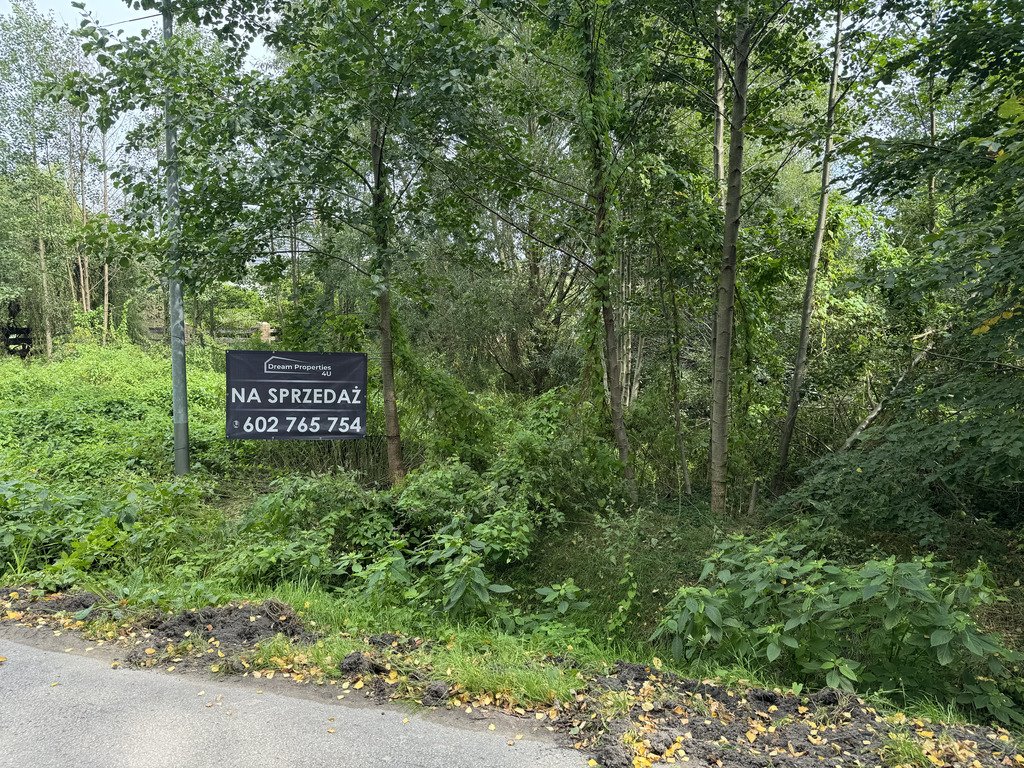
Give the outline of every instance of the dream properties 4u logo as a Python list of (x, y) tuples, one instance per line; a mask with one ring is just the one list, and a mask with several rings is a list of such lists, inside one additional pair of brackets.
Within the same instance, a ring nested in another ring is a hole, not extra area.
[(318, 373), (324, 377), (331, 377), (333, 370), (332, 364), (323, 363), (313, 363), (280, 356), (273, 355), (264, 361), (264, 374), (273, 374), (306, 373), (304, 374)]

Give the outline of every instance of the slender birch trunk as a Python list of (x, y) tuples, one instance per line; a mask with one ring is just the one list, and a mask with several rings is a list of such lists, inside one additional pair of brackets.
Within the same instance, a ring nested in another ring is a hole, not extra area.
[(371, 210), (374, 238), (380, 274), (383, 279), (379, 289), (378, 303), (381, 352), (382, 386), (384, 399), (385, 425), (389, 472), (393, 483), (398, 483), (404, 478), (405, 472), (394, 373), (394, 358), (392, 324), (392, 313), (389, 281), (390, 267), (390, 214), (388, 210), (389, 199), (384, 158), (384, 131), (378, 117), (370, 117), (370, 136), (372, 171)]
[[(84, 119), (80, 118), (78, 130), (79, 159), (80, 210), (83, 229), (88, 222), (86, 178), (86, 152), (84, 136)], [(92, 290), (88, 252), (82, 246), (81, 250), (82, 258), (82, 286), (83, 308), (86, 313), (92, 310)]]
[(814, 307), (814, 294), (819, 263), (827, 221), (830, 186), (830, 173), (838, 84), (839, 70), (841, 65), (842, 25), (843, 14), (841, 8), (837, 10), (833, 44), (832, 66), (828, 96), (824, 143), (823, 147), (818, 211), (804, 294), (799, 339), (789, 391), (788, 406), (781, 437), (779, 466), (776, 478), (776, 490), (780, 489), (787, 473), (791, 443), (796, 423), (800, 401), (800, 390), (806, 369), (809, 340), (809, 333)]
[[(106, 345), (110, 329), (110, 291), (109, 252), (105, 254), (102, 273), (103, 289), (102, 344)], [(101, 162), (103, 166), (102, 191), (102, 209), (105, 216), (109, 216), (109, 172), (107, 168), (107, 135), (104, 131), (102, 138), (101, 149)]]
[[(45, 352), (48, 360), (52, 355), (53, 349), (53, 335), (51, 313), (51, 306), (45, 240), (43, 230), (42, 197), (38, 186), (41, 182), (37, 175), (36, 180), (37, 185), (35, 198), (36, 216), (37, 251), (39, 264), (42, 300), (41, 315), (43, 320)], [(33, 160), (33, 169), (38, 175), (39, 171), (39, 163), (35, 133), (31, 136)]]
[[(681, 350), (678, 306), (673, 285), (669, 284), (667, 292), (665, 285), (668, 280), (667, 269), (659, 247), (658, 250), (659, 263), (661, 275), (659, 279), (659, 294), (663, 318), (670, 322), (669, 359), (669, 393), (674, 425), (674, 438), (677, 455), (678, 475), (687, 496), (692, 495), (692, 485), (688, 462), (688, 453), (682, 426), (681, 401), (679, 387), (678, 359)], [(670, 295), (671, 301), (666, 301), (666, 292)]]
[(752, 30), (748, 17), (749, 9), (745, 4), (737, 21), (733, 54), (732, 98), (728, 171), (723, 236), (722, 260), (720, 269), (715, 330), (711, 427), (710, 475), (712, 512), (721, 516), (726, 515), (728, 499), (728, 420), (732, 335), (736, 288), (737, 249), (741, 220), (741, 207), (749, 62)]
[[(722, 13), (720, 6), (715, 8), (716, 30), (712, 54), (714, 77), (714, 94), (715, 107), (713, 137), (713, 169), (716, 201), (723, 214), (725, 210), (725, 154), (724, 137), (726, 117), (726, 95), (724, 54), (721, 26)], [(714, 391), (715, 361), (717, 357), (716, 343), (717, 339), (717, 313), (712, 316), (710, 354), (712, 362), (711, 369), (711, 391)]]

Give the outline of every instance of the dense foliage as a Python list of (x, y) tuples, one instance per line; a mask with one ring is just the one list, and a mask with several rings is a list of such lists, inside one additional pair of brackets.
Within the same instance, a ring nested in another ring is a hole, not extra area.
[[(780, 682), (937, 697), (1001, 720), (1018, 721), (1024, 562), (1021, 311), (1024, 15), (1020, 2), (624, 2), (620, 0), (427, 0), (411, 5), (365, 0), (242, 0), (205, 4), (135, 0), (140, 16), (164, 9), (176, 28), (171, 38), (109, 29), (87, 12), (74, 32), (16, 0), (0, 22), (0, 326), (29, 327), (34, 341), (29, 360), (0, 356), (0, 580), (88, 586), (141, 603), (210, 601), (299, 582), (337, 591), (383, 615), (390, 608), (565, 644), (612, 643), (709, 667), (738, 664)], [(369, 356), (368, 437), (360, 442), (226, 442), (224, 435), (224, 348), (359, 351)], [(184, 284), (192, 473), (172, 476), (166, 308), (169, 280)], [(168, 210), (164, 118), (177, 132), (180, 208)]]
[(850, 691), (860, 684), (887, 690), (907, 686), (972, 705), (1009, 722), (1022, 720), (1014, 702), (1021, 694), (1019, 656), (977, 625), (976, 610), (996, 600), (988, 570), (982, 565), (961, 576), (929, 557), (901, 563), (890, 557), (853, 566), (830, 563), (788, 532), (756, 542), (738, 535), (720, 545), (706, 563), (701, 580), (709, 585), (683, 586), (671, 601), (655, 636), (669, 636), (676, 655), (693, 657), (708, 651), (749, 663), (762, 657), (792, 676)]

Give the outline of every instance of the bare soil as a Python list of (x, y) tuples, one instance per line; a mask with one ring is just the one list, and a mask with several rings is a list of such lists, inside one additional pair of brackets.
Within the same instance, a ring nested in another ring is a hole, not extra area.
[[(767, 768), (783, 765), (795, 768), (901, 765), (901, 753), (895, 751), (893, 738), (908, 741), (929, 765), (971, 768), (1024, 765), (1007, 731), (985, 726), (951, 726), (903, 716), (884, 716), (859, 698), (829, 688), (807, 696), (755, 688), (727, 688), (710, 681), (684, 679), (651, 667), (620, 662), (609, 676), (596, 679), (593, 685), (557, 723), (562, 730), (572, 736), (577, 747), (592, 752), (601, 768), (640, 768), (666, 762), (734, 768)], [(620, 713), (607, 717), (617, 702)]]

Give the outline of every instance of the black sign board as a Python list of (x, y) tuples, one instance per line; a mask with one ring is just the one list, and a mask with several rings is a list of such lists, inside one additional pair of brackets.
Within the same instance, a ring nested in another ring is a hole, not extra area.
[(314, 440), (363, 438), (366, 434), (367, 357), (361, 353), (324, 353), (245, 351), (227, 351), (227, 415), (226, 434), (229, 439)]

